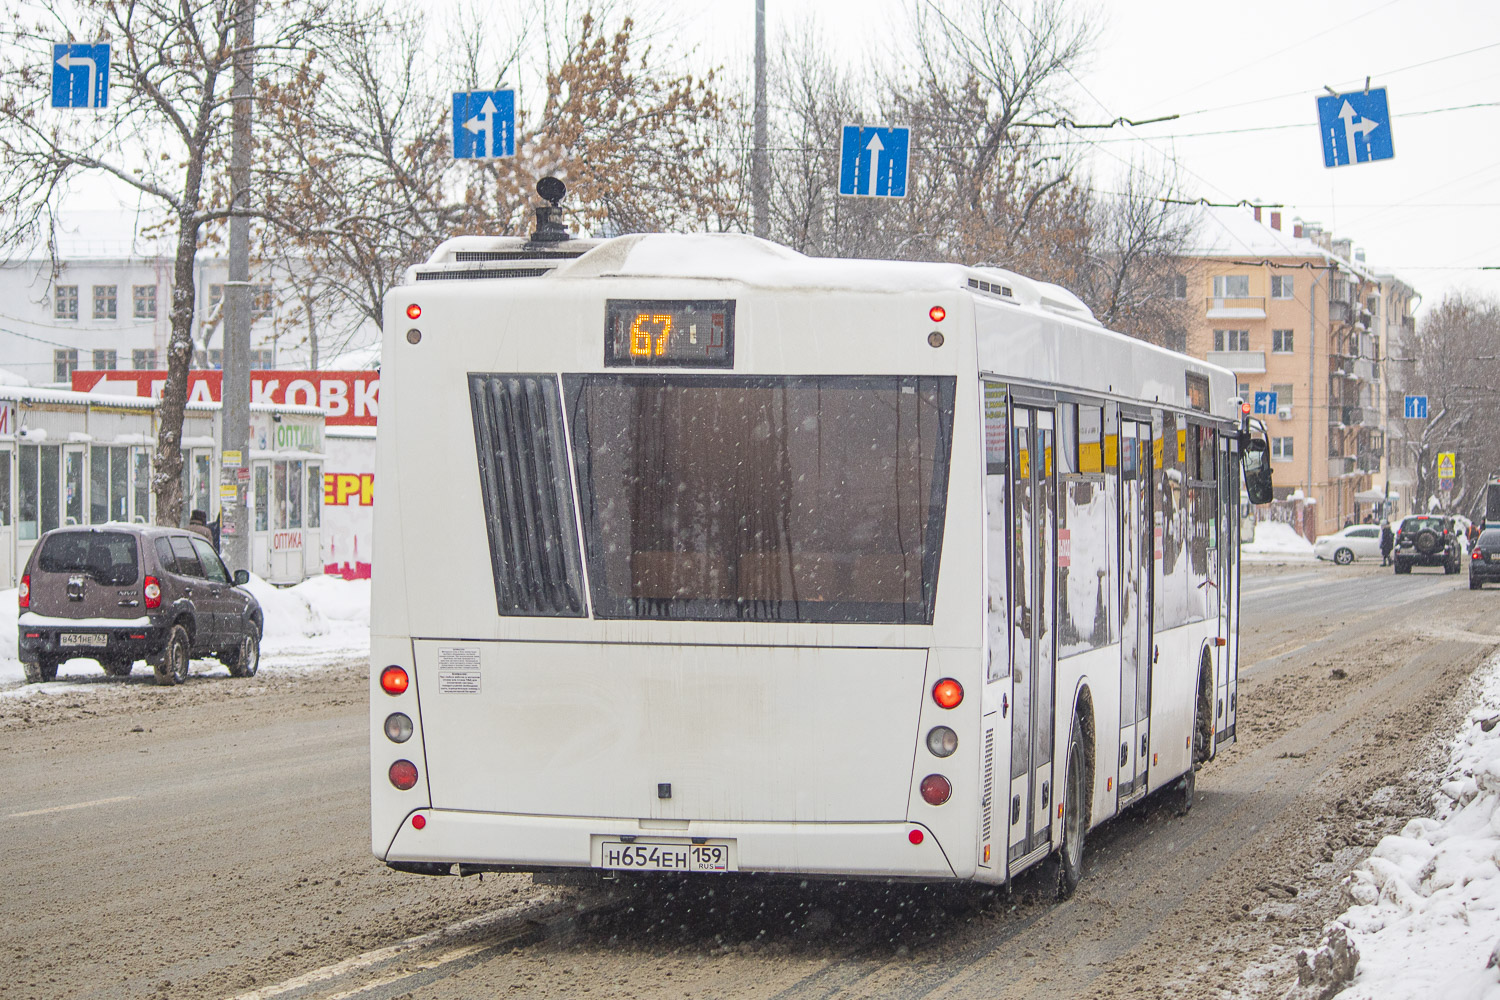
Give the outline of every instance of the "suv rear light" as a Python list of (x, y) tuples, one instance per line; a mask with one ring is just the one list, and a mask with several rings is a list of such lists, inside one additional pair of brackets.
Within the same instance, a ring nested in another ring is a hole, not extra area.
[(416, 784), (418, 777), (416, 766), (410, 761), (402, 759), (392, 764), (389, 770), (389, 778), (394, 787), (400, 790), (409, 790)]
[(30, 576), (27, 574), (23, 576), (18, 589), (18, 605), (21, 610), (29, 609)]
[(144, 592), (145, 608), (150, 609), (160, 608), (162, 591), (159, 581), (153, 576), (147, 575), (144, 579)]
[(403, 693), (407, 690), (409, 683), (408, 675), (404, 669), (392, 664), (383, 670), (380, 679), (380, 683), (383, 690), (392, 695), (398, 695)]
[(950, 798), (952, 789), (951, 784), (943, 775), (933, 774), (924, 778), (920, 784), (920, 792), (924, 800), (929, 804), (936, 806), (944, 804)]

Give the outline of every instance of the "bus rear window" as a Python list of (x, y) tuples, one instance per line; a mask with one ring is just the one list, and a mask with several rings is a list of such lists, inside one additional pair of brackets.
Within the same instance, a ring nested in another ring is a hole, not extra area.
[(99, 531), (69, 531), (51, 535), (47, 538), (37, 559), (37, 570), (50, 573), (85, 574), (100, 583), (110, 585), (129, 585), (135, 583), (139, 573), (136, 538), (123, 532)]
[(564, 378), (583, 512), (584, 537), (595, 615), (604, 618), (929, 623), (932, 617), (947, 486), (954, 389), (952, 377), (759, 377), (646, 375), (585, 375)]

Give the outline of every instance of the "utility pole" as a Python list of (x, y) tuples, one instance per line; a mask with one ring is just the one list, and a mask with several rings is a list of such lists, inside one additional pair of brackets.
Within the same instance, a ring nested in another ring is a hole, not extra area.
[[(221, 488), (220, 492), (221, 548), (230, 570), (250, 569), (249, 547), (250, 529), (246, 500), (249, 481), (249, 435), (251, 291), (249, 281), (249, 218), (238, 213), (230, 218), (229, 253), (229, 279), (225, 288), (226, 324), (221, 400)], [(251, 124), (253, 100), (253, 52), (255, 0), (239, 0), (236, 14), (230, 175), (232, 208), (240, 212), (250, 208)]]
[(769, 238), (769, 192), (767, 150), (767, 139), (765, 13), (765, 0), (755, 0), (755, 63), (752, 168), (753, 235), (762, 238)]

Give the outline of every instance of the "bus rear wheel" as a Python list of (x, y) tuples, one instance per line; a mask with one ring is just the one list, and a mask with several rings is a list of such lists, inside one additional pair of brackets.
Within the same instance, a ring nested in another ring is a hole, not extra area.
[(1082, 726), (1076, 715), (1073, 720), (1068, 748), (1065, 775), (1065, 793), (1063, 806), (1062, 842), (1056, 857), (1056, 890), (1058, 898), (1065, 900), (1073, 895), (1082, 877), (1082, 861), (1087, 828), (1089, 788), (1085, 755), (1081, 734)]

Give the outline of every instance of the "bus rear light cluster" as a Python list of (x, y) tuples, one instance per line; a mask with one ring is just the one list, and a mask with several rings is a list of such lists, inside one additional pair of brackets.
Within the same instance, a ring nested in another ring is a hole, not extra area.
[(390, 665), (381, 672), (380, 683), (383, 690), (390, 695), (399, 695), (405, 693), (409, 685), (409, 679), (405, 670), (399, 666)]
[(410, 790), (418, 781), (418, 772), (416, 766), (409, 760), (401, 759), (392, 764), (389, 770), (389, 778), (393, 786), (400, 790)]
[(923, 798), (928, 804), (936, 806), (944, 804), (951, 797), (952, 789), (951, 783), (943, 775), (932, 774), (922, 779), (919, 789)]
[(403, 743), (410, 739), (413, 734), (414, 728), (411, 719), (403, 713), (397, 712), (388, 716), (384, 723), (384, 731), (387, 738), (396, 743)]
[(22, 578), (18, 591), (18, 605), (21, 610), (29, 609), (30, 576), (26, 573)]
[(144, 585), (143, 589), (145, 608), (150, 609), (155, 609), (161, 606), (162, 589), (158, 580), (153, 576), (147, 575), (144, 579)]
[(926, 738), (926, 744), (930, 752), (937, 757), (947, 757), (955, 753), (958, 743), (958, 739), (954, 730), (945, 726), (938, 726), (929, 731)]
[(961, 684), (952, 678), (946, 678), (937, 682), (932, 689), (932, 695), (935, 702), (944, 709), (954, 709), (962, 702), (964, 694)]

